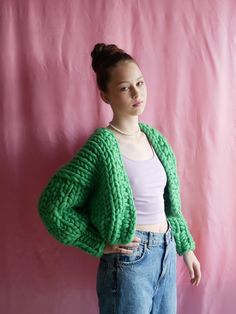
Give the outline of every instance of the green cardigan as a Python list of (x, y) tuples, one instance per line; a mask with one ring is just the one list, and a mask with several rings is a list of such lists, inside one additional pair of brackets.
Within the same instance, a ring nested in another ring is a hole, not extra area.
[[(49, 233), (64, 245), (75, 246), (94, 256), (101, 257), (107, 242), (111, 244), (126, 244), (132, 241), (136, 231), (136, 211), (131, 188), (116, 138), (108, 128), (97, 128), (89, 138), (82, 148), (75, 154), (71, 160), (56, 171), (41, 194), (38, 203), (39, 214)], [(190, 250), (195, 250), (195, 243), (189, 231), (187, 223), (182, 214), (176, 158), (166, 138), (156, 129), (147, 124), (139, 123), (140, 128), (146, 135), (163, 165), (167, 176), (167, 183), (164, 190), (165, 213), (172, 228), (176, 244), (177, 253), (181, 255)]]

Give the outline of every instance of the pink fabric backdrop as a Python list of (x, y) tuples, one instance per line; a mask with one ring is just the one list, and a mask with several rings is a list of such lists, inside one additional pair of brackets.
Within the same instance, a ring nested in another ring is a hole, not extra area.
[(48, 234), (38, 215), (37, 202), (40, 193), (54, 171), (73, 156), (96, 127), (104, 126), (109, 122), (112, 115), (108, 106), (100, 100), (91, 66), (90, 52), (96, 42), (115, 43), (129, 52), (138, 60), (146, 78), (148, 89), (148, 104), (139, 121), (149, 123), (161, 131), (168, 139), (176, 154), (181, 185), (182, 209), (197, 244), (196, 254), (201, 263), (203, 277), (199, 287), (192, 287), (182, 257), (178, 257), (178, 314), (234, 314), (236, 304), (235, 294), (236, 284), (235, 258), (236, 218), (236, 75), (236, 1), (193, 0), (189, 1), (125, 0), (75, 1), (50, 0), (26, 1), (2, 0), (0, 6), (0, 70), (1, 180), (0, 243), (1, 247), (0, 270), (0, 303), (1, 313), (8, 314), (22, 313), (27, 314), (92, 314), (98, 312), (95, 282), (98, 260), (76, 248), (63, 246)]

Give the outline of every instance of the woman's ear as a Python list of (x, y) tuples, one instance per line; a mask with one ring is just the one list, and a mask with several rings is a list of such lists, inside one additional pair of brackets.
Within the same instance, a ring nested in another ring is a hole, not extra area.
[(100, 90), (100, 95), (102, 99), (105, 103), (110, 104), (108, 97), (107, 97), (106, 93)]

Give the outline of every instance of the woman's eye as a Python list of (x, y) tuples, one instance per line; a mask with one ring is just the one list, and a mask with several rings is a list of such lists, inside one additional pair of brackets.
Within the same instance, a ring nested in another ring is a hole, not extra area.
[(141, 86), (145, 83), (143, 81), (139, 81), (137, 84), (139, 86)]
[(128, 89), (128, 87), (123, 87), (119, 90), (123, 91), (127, 91)]

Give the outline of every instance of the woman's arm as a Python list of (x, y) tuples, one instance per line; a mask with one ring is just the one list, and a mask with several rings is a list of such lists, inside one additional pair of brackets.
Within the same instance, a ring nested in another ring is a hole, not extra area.
[(86, 210), (86, 200), (97, 179), (97, 165), (99, 153), (99, 147), (96, 147), (94, 142), (88, 141), (74, 157), (66, 164), (59, 169), (53, 176), (41, 194), (38, 203), (38, 210), (41, 218), (49, 233), (54, 236), (57, 240), (66, 245), (78, 247), (90, 254), (99, 257), (102, 255), (106, 243), (105, 243), (94, 226), (90, 223), (89, 214)]

